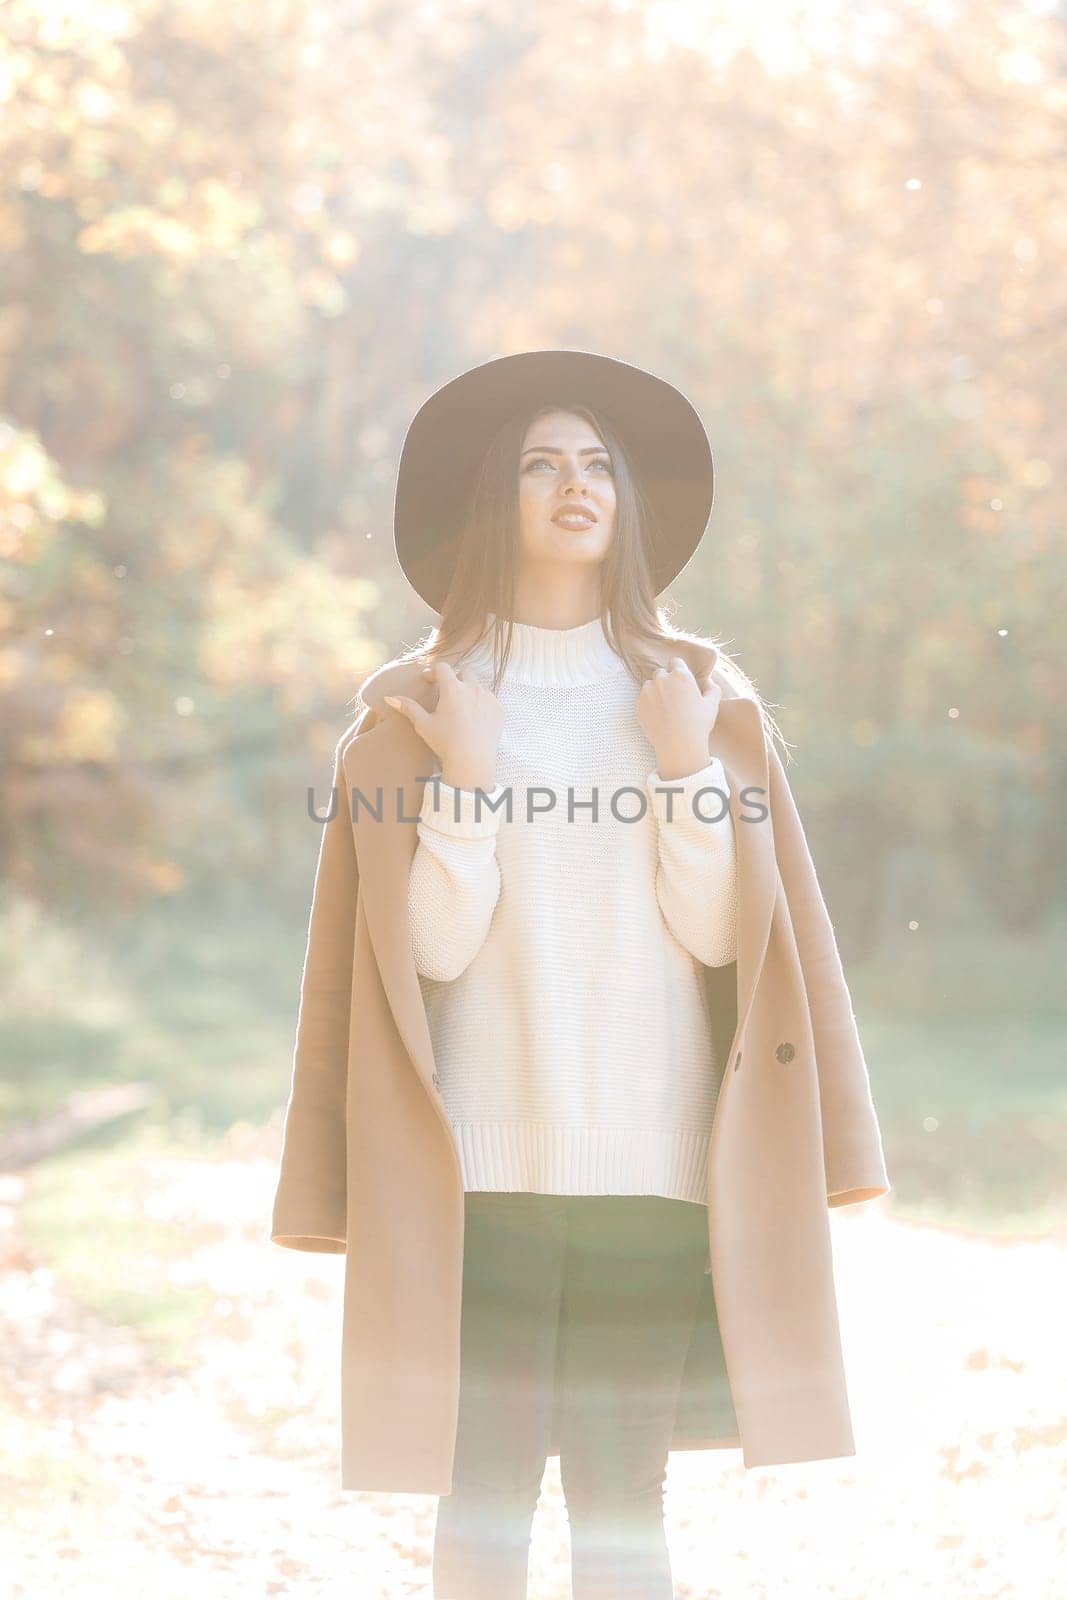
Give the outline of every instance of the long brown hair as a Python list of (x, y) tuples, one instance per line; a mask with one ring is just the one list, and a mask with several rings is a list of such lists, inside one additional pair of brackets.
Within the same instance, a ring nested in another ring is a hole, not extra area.
[(615, 534), (601, 569), (601, 621), (607, 639), (641, 684), (662, 664), (644, 645), (714, 644), (723, 673), (739, 693), (756, 700), (768, 739), (777, 738), (788, 755), (787, 744), (754, 684), (719, 641), (673, 627), (665, 609), (657, 605), (650, 557), (654, 527), (654, 512), (635, 477), (621, 438), (599, 410), (562, 401), (557, 404), (540, 404), (503, 422), (487, 449), (473, 480), (459, 536), (457, 559), (438, 625), (396, 660), (430, 664), (443, 658), (454, 661), (480, 641), (491, 638), (494, 663), (493, 693), (500, 687), (511, 651), (516, 575), (520, 557), (519, 471), (523, 441), (532, 422), (546, 413), (563, 410), (588, 420), (610, 453), (616, 492)]

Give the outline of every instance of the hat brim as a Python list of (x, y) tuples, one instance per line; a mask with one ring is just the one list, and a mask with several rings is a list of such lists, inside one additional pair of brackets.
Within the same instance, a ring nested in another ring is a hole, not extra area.
[(544, 403), (585, 404), (602, 411), (621, 437), (631, 466), (652, 514), (654, 592), (661, 593), (684, 569), (700, 543), (710, 515), (714, 493), (714, 464), (710, 442), (696, 408), (676, 386), (648, 371), (612, 357), (584, 350), (542, 349), (493, 358), (446, 382), (423, 403), (407, 428), (398, 465), (393, 513), (393, 536), (397, 560), (416, 593), (440, 615), (454, 571), (463, 516), (474, 477), (491, 440), (506, 419), (520, 410)]

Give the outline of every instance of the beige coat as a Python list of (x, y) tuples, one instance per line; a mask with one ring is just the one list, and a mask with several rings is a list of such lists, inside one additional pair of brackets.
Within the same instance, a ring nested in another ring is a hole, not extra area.
[[(435, 692), (412, 663), (390, 662), (362, 686), (367, 709), (341, 739), (334, 759), (338, 809), (323, 829), (303, 974), (294, 1063), (270, 1238), (281, 1246), (346, 1254), (342, 1346), (341, 1489), (450, 1494), (459, 1396), (464, 1194), (456, 1146), (438, 1090), (430, 1034), (407, 926), (407, 886), (424, 779), (437, 770), (434, 755), (404, 717), (383, 704), (384, 693), (404, 693), (431, 707)], [(710, 1264), (681, 1390), (672, 1449), (741, 1448), (746, 1468), (855, 1454), (834, 1287), (828, 1208), (883, 1196), (889, 1188), (879, 1125), (837, 945), (781, 760), (765, 735), (757, 703), (736, 691), (711, 644), (677, 646), (703, 687), (712, 677), (724, 691), (709, 750), (721, 757), (730, 783), (741, 877), (737, 964), (705, 971), (717, 1044), (725, 1069), (712, 1127), (707, 1198)], [(354, 825), (349, 801), (357, 789), (382, 813), (379, 823), (360, 800)], [(769, 805), (769, 820), (751, 822), (757, 802)]]

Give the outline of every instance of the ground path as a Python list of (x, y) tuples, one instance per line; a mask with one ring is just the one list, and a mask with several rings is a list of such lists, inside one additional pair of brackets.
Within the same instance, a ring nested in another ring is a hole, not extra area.
[[(187, 1228), (190, 1247), (166, 1268), (175, 1288), (204, 1290), (211, 1310), (198, 1325), (193, 1363), (182, 1373), (166, 1366), (135, 1330), (123, 1334), (80, 1304), (19, 1229), (24, 1179), (0, 1179), (0, 1322), (4, 1329), (0, 1405), (4, 1446), (0, 1474), (0, 1561), (13, 1599), (113, 1600), (115, 1593), (142, 1593), (163, 1600), (255, 1600), (276, 1594), (302, 1600), (429, 1598), (435, 1497), (340, 1493), (336, 1484), (341, 1258), (280, 1250), (262, 1240), (275, 1177), (274, 1134), (238, 1129), (218, 1162), (154, 1156), (139, 1169), (140, 1203), (149, 1215)], [(1067, 1501), (1067, 1383), (1062, 1355), (1066, 1244), (1052, 1239), (1006, 1242), (903, 1223), (880, 1202), (831, 1213), (841, 1319), (858, 1455), (824, 1463), (745, 1471), (738, 1452), (675, 1453), (668, 1478), (668, 1528), (679, 1600), (942, 1600), (1067, 1600), (1054, 1575), (1067, 1569), (1063, 1514)], [(555, 1459), (549, 1462), (534, 1530), (530, 1600), (565, 1600), (569, 1594), (566, 1520)]]

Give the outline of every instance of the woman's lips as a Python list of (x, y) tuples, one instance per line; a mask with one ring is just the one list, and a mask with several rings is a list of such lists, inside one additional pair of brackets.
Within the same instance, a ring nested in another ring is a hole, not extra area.
[(579, 529), (591, 526), (598, 520), (592, 512), (573, 510), (569, 509), (555, 514), (552, 519), (557, 525)]

